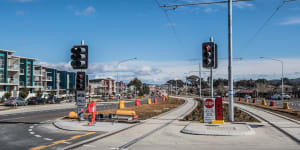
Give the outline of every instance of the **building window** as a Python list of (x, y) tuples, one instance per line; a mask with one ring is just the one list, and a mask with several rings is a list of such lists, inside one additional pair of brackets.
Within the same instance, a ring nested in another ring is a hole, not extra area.
[(0, 56), (0, 68), (4, 68), (5, 64), (5, 57), (4, 56)]
[(0, 72), (0, 82), (3, 83), (4, 83), (4, 71), (2, 69)]

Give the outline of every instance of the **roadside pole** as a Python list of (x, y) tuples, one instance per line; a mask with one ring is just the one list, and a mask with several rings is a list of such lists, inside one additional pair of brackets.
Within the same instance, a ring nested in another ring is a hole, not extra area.
[(201, 95), (202, 88), (201, 90), (202, 87), (201, 82), (201, 77), (202, 79), (201, 74), (201, 65), (199, 62), (199, 96), (201, 100), (202, 95), (201, 97), (202, 93)]
[(234, 94), (233, 89), (233, 85), (232, 68), (232, 0), (228, 0), (228, 78), (229, 92), (228, 90), (229, 98), (229, 121), (232, 122), (234, 121), (234, 109), (233, 98)]
[[(211, 90), (211, 98), (215, 97), (214, 96), (213, 82), (213, 67), (211, 67), (210, 70), (210, 84), (211, 88), (210, 86)], [(210, 42), (213, 42), (213, 37), (210, 37)]]

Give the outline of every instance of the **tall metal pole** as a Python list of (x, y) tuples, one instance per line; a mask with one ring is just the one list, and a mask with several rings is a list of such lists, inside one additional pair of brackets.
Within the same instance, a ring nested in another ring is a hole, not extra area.
[(187, 81), (187, 72), (186, 74), (186, 97), (188, 92)]
[(201, 77), (202, 79), (201, 74), (201, 65), (199, 62), (199, 97), (201, 98), (202, 93), (201, 95), (202, 90), (201, 87), (202, 89)]
[[(210, 70), (210, 84), (211, 88), (210, 86), (211, 90), (211, 96), (213, 99), (214, 95), (213, 82), (213, 67), (211, 67)], [(210, 37), (210, 42), (213, 42), (213, 37)]]
[(176, 85), (175, 94), (177, 97), (177, 81), (176, 79)]
[(232, 0), (228, 0), (228, 78), (229, 92), (228, 90), (229, 96), (229, 121), (233, 122), (234, 120), (234, 109), (233, 98), (234, 94), (233, 89), (233, 85), (232, 68)]
[(283, 66), (283, 61), (280, 61), (282, 65), (282, 94), (281, 99), (283, 100), (284, 99), (283, 95), (284, 91), (284, 83), (283, 79), (284, 81), (283, 77), (284, 79)]

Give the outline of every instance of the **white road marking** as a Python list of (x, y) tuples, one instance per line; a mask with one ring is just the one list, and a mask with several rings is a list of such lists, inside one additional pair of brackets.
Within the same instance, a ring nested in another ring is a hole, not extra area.
[(44, 138), (44, 140), (51, 141), (54, 139)]
[(91, 147), (95, 147), (97, 146), (91, 145), (84, 145), (82, 146)]
[(30, 132), (30, 134), (35, 134), (35, 132)]
[(61, 143), (67, 144), (71, 144), (71, 142), (63, 142)]
[(29, 132), (33, 131), (31, 130), (33, 129), (28, 129)]
[(33, 135), (37, 137), (37, 138), (41, 138), (43, 136), (37, 135)]
[(31, 128), (31, 129), (35, 127), (33, 126), (28, 127)]

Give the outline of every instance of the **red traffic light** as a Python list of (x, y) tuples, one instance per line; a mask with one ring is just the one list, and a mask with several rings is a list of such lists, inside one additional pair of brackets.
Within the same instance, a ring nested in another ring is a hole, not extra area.
[(211, 47), (209, 45), (205, 45), (205, 48), (207, 52), (210, 51)]

